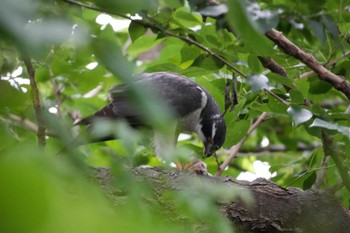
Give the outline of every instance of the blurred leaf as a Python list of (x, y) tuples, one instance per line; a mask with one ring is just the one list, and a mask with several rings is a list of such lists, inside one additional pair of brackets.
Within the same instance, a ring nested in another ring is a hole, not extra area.
[(28, 95), (24, 93), (20, 90), (17, 90), (21, 88), (17, 86), (17, 89), (10, 85), (9, 81), (0, 80), (0, 112), (2, 112), (10, 109), (11, 111), (17, 110), (24, 106), (22, 104), (28, 100)]
[(312, 112), (306, 109), (298, 107), (299, 106), (291, 105), (287, 110), (288, 114), (292, 117), (294, 123), (297, 125), (301, 124), (311, 119), (313, 115)]
[(269, 81), (267, 77), (265, 75), (261, 74), (252, 74), (254, 75), (250, 75), (247, 77), (250, 85), (253, 92), (256, 91), (267, 89), (269, 88), (268, 85)]
[(184, 8), (180, 8), (176, 10), (174, 14), (173, 22), (186, 28), (190, 27), (194, 27), (202, 24), (200, 16), (190, 12), (188, 9)]
[(146, 28), (135, 21), (131, 21), (131, 22), (129, 26), (128, 30), (130, 37), (133, 42), (143, 35), (144, 35), (147, 30)]
[(334, 21), (329, 17), (327, 17), (324, 15), (321, 16), (322, 22), (323, 22), (328, 33), (330, 34), (338, 48), (343, 51), (344, 49), (340, 41), (340, 33), (338, 28)]
[(157, 40), (157, 36), (153, 35), (151, 36), (142, 36), (137, 39), (136, 40), (133, 44), (128, 47), (128, 54), (134, 58), (141, 54), (143, 52), (145, 52), (155, 46), (161, 42), (161, 40)]
[(161, 7), (165, 7), (178, 8), (183, 6), (184, 2), (184, 0), (160, 0), (159, 3), (159, 4)]
[(97, 5), (114, 12), (117, 13), (126, 13), (133, 14), (137, 13), (142, 10), (147, 10), (154, 11), (156, 10), (158, 5), (158, 1), (154, 0), (135, 0), (123, 1), (103, 0), (94, 0), (93, 2)]
[(310, 26), (317, 38), (324, 44), (326, 41), (326, 36), (325, 34), (323, 25), (319, 22), (315, 20), (310, 20), (309, 23)]
[(229, 1), (228, 4), (229, 8), (229, 12), (226, 16), (226, 18), (232, 27), (233, 30), (237, 33), (241, 40), (245, 43), (250, 47), (252, 51), (259, 55), (267, 55), (272, 52), (271, 47), (272, 49), (271, 42), (262, 34), (266, 32), (266, 28), (262, 28), (255, 24), (252, 19), (254, 18), (249, 11), (249, 7), (252, 7), (252, 4), (249, 3), (242, 0), (238, 0), (236, 1)]
[(199, 13), (204, 16), (215, 17), (213, 18), (226, 14), (228, 12), (228, 8), (227, 5), (223, 4), (218, 4), (220, 5), (209, 5), (204, 7), (199, 10)]

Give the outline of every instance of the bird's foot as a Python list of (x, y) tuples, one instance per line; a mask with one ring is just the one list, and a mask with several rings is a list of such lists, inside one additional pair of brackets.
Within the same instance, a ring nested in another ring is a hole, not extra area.
[(180, 170), (185, 170), (201, 175), (210, 175), (207, 170), (207, 164), (202, 161), (198, 159), (196, 159), (192, 162), (186, 163), (187, 164), (182, 164), (178, 162), (176, 163), (176, 167)]

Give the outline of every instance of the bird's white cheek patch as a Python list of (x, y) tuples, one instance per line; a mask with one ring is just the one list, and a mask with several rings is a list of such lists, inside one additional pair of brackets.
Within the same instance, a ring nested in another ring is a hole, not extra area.
[(204, 108), (206, 106), (208, 97), (207, 96), (205, 92), (204, 93), (203, 89), (198, 86), (197, 87), (201, 92), (201, 107)]
[(217, 127), (216, 129), (216, 124), (214, 120), (212, 128), (212, 138), (214, 139), (216, 131)]

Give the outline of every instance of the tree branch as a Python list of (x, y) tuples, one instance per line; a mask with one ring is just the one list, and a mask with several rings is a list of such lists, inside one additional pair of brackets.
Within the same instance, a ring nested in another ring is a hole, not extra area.
[[(349, 56), (350, 56), (350, 51), (348, 51), (341, 56), (340, 57), (333, 60), (324, 64), (325, 67), (332, 66), (339, 62), (341, 60)], [(300, 79), (308, 77), (313, 74), (316, 73), (312, 70), (307, 72), (306, 72), (302, 74), (298, 77), (296, 78), (297, 80)]]
[(31, 95), (36, 117), (38, 127), (37, 128), (37, 132), (38, 142), (39, 146), (45, 146), (46, 143), (45, 136), (46, 127), (44, 119), (42, 113), (42, 108), (40, 100), (40, 96), (37, 84), (35, 77), (35, 70), (32, 64), (30, 56), (28, 55), (26, 51), (22, 50), (21, 51), (21, 57), (27, 69), (27, 70), (29, 77), (31, 89)]
[(152, 30), (160, 32), (171, 37), (173, 37), (181, 40), (187, 43), (195, 46), (221, 62), (227, 66), (227, 67), (236, 72), (243, 77), (246, 77), (246, 75), (234, 66), (228, 61), (224, 58), (218, 54), (214, 52), (200, 43), (188, 37), (184, 36), (178, 35), (170, 31), (164, 29), (162, 26), (158, 25), (152, 24), (143, 20), (136, 20), (131, 17), (106, 9), (101, 8), (88, 4), (87, 4), (72, 0), (62, 0), (64, 1), (70, 4), (71, 4), (86, 8), (88, 9), (115, 15), (129, 20), (144, 27), (152, 29)]
[[(8, 114), (7, 117), (12, 121), (18, 123), (23, 127), (33, 132), (38, 133), (38, 126), (33, 122), (29, 120), (13, 114)], [(48, 136), (57, 138), (58, 136), (54, 133), (50, 131), (46, 130), (45, 134)]]
[[(222, 193), (222, 197), (231, 193), (235, 193), (236, 198), (227, 202), (217, 200), (217, 207), (232, 225), (236, 233), (261, 233), (265, 232), (274, 233), (284, 232), (313, 233), (346, 232), (350, 229), (350, 216), (348, 211), (340, 205), (333, 195), (323, 191), (315, 190), (310, 190), (304, 191), (297, 188), (293, 188), (285, 189), (267, 180), (261, 178), (251, 182), (234, 180), (228, 177), (210, 177), (198, 176), (177, 170), (170, 170), (162, 168), (142, 168), (140, 167), (133, 170), (132, 172), (139, 182), (146, 182), (152, 191), (152, 196), (146, 200), (149, 204), (165, 206), (164, 210), (159, 209), (160, 213), (169, 216), (169, 210), (176, 209), (174, 200), (166, 197), (171, 192), (180, 193), (195, 189), (192, 185), (188, 188), (188, 184), (197, 183), (200, 195), (208, 195), (208, 190), (199, 184), (208, 184), (207, 187), (214, 187), (219, 184), (226, 188), (227, 193)], [(94, 170), (94, 177), (102, 189), (115, 205), (121, 205), (125, 200), (125, 196), (120, 197), (121, 192), (115, 184), (118, 183), (118, 177), (111, 174), (110, 170), (103, 168), (98, 168)], [(171, 211), (169, 219), (178, 223), (183, 223), (184, 217), (176, 211)], [(251, 197), (251, 202), (247, 204), (244, 197)]]
[(316, 73), (321, 80), (328, 82), (333, 85), (336, 89), (344, 93), (350, 101), (350, 84), (343, 78), (333, 73), (328, 70), (318, 62), (314, 56), (304, 51), (294, 44), (289, 40), (280, 32), (274, 29), (270, 29), (270, 30), (266, 32), (266, 36), (275, 43), (287, 54), (294, 57), (299, 60), (305, 64)]

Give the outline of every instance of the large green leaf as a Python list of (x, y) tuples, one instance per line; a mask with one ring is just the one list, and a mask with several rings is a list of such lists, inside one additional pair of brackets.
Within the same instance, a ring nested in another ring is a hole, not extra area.
[(344, 135), (350, 139), (350, 127), (345, 126), (337, 124), (337, 123), (332, 122), (328, 122), (318, 118), (316, 118), (310, 126), (311, 127), (317, 127), (324, 128), (330, 130), (334, 130)]

